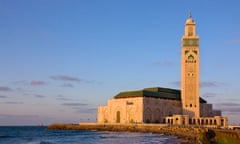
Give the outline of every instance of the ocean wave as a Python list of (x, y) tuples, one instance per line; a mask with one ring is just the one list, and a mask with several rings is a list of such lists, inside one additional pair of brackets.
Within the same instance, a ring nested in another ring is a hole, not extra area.
[(34, 127), (6, 127), (3, 129), (0, 128), (0, 143), (23, 144), (69, 144), (67, 143), (74, 144), (111, 144), (115, 143), (122, 144), (175, 144), (179, 142), (176, 137), (163, 135), (163, 134), (146, 133), (128, 132), (122, 132), (100, 131), (88, 131), (74, 130), (70, 131), (66, 130), (47, 130), (42, 128)]
[(42, 141), (38, 144), (53, 144), (55, 143), (44, 141)]
[(0, 135), (0, 138), (13, 138), (13, 136), (7, 135)]

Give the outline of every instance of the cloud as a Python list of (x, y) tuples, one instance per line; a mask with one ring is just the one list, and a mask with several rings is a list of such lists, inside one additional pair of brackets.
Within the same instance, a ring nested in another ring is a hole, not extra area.
[(220, 109), (224, 112), (236, 113), (240, 113), (240, 107), (225, 107)]
[[(22, 80), (18, 81), (15, 81), (14, 84), (18, 85), (27, 86), (29, 85), (34, 86), (39, 86), (48, 84), (44, 81), (38, 80), (26, 81), (28, 80)], [(19, 89), (21, 89), (20, 87)]]
[(226, 102), (222, 103), (216, 103), (216, 105), (221, 106), (232, 106), (230, 107), (235, 106), (239, 106), (240, 108), (240, 104), (239, 103), (229, 102)]
[(200, 87), (204, 88), (205, 87), (218, 87), (224, 85), (224, 83), (213, 81), (206, 82), (205, 80), (205, 82), (201, 82), (200, 85)]
[(10, 101), (8, 102), (3, 102), (6, 104), (15, 104), (13, 105), (18, 104), (25, 104), (22, 102), (14, 102)]
[[(50, 76), (50, 79), (58, 81), (69, 82), (79, 82), (88, 83), (92, 83), (95, 81), (91, 80), (80, 79), (76, 77), (74, 77), (63, 75), (59, 75), (57, 76)], [(73, 85), (68, 83), (64, 84), (61, 86), (68, 87), (73, 87)]]
[(23, 93), (23, 96), (32, 96), (32, 94), (28, 93)]
[(60, 86), (62, 87), (68, 87), (73, 88), (74, 86), (72, 84), (68, 83), (64, 83), (64, 84)]
[(88, 113), (86, 114), (92, 113), (96, 113), (97, 112), (97, 108), (78, 108), (77, 110), (76, 108), (76, 113)]
[(32, 80), (30, 83), (30, 85), (35, 86), (45, 85), (46, 83), (43, 81)]
[(180, 81), (173, 81), (175, 82), (171, 82), (170, 84), (176, 86), (176, 87), (180, 87), (181, 83)]
[(62, 101), (77, 101), (73, 99), (66, 98), (62, 95), (58, 95), (56, 99)]
[(0, 91), (11, 91), (13, 90), (9, 87), (4, 86), (0, 86)]
[(223, 115), (228, 117), (228, 121), (230, 125), (240, 125), (240, 116), (239, 118), (240, 112), (224, 112), (222, 113)]
[(58, 95), (56, 96), (58, 97), (64, 97), (64, 96), (60, 94)]
[(22, 118), (26, 117), (31, 118), (40, 117), (37, 115), (20, 115), (6, 114), (0, 114), (0, 117), (3, 118), (3, 117), (7, 118), (14, 117), (15, 118), (16, 117), (20, 118), (18, 117), (24, 117)]
[(21, 114), (23, 115), (19, 114), (18, 115), (16, 114), (17, 115), (13, 114), (0, 114), (0, 120), (1, 118), (0, 125), (6, 125), (4, 126), (13, 125), (34, 125), (38, 124), (41, 118), (37, 115), (33, 115)]
[(210, 93), (204, 93), (203, 96), (205, 98), (216, 97), (218, 95), (216, 93), (212, 93), (208, 92)]
[(30, 83), (26, 80), (21, 80), (13, 82), (14, 84), (21, 85), (28, 85)]
[(82, 81), (88, 84), (94, 83), (96, 81), (92, 80), (84, 80)]
[(240, 100), (240, 98), (229, 98), (222, 100), (224, 101), (228, 101), (235, 102), (239, 102)]
[(7, 96), (4, 96), (0, 95), (0, 98), (7, 98)]
[(40, 98), (44, 98), (45, 96), (37, 94), (36, 93), (35, 97)]
[(75, 101), (73, 99), (63, 98), (65, 97), (63, 97), (56, 98), (57, 100), (66, 101)]
[[(201, 88), (208, 87), (219, 87), (223, 85), (224, 85), (224, 83), (213, 81), (207, 81), (209, 82), (206, 81), (204, 82), (200, 82), (200, 86)], [(181, 82), (179, 81), (176, 81), (169, 83), (175, 86), (180, 87), (181, 86)]]
[(18, 126), (31, 126), (36, 125), (42, 122), (44, 125), (48, 125), (58, 121), (58, 122), (63, 123), (78, 123), (79, 120), (78, 119), (79, 116), (75, 115), (75, 116), (70, 118), (68, 117), (64, 118), (60, 118), (57, 116), (50, 116), (42, 114), (36, 113), (26, 114), (23, 112), (24, 113), (19, 112), (21, 113), (4, 113), (0, 114), (0, 125), (5, 126), (13, 125)]
[(64, 81), (76, 81), (74, 82), (84, 81), (78, 78), (69, 76), (60, 75), (58, 76), (52, 76), (49, 78), (53, 80)]
[(240, 103), (232, 102), (224, 102), (222, 103), (216, 103), (215, 105), (217, 108), (218, 109), (222, 110), (224, 112), (234, 113), (238, 112), (236, 113), (240, 112)]
[(239, 99), (225, 99), (224, 102), (222, 102), (214, 103), (214, 109), (217, 109), (222, 111), (222, 115), (227, 116), (229, 121), (229, 124), (239, 124), (240, 119), (239, 114), (240, 116), (240, 104)]
[(60, 105), (69, 106), (87, 106), (89, 104), (83, 103), (64, 103)]

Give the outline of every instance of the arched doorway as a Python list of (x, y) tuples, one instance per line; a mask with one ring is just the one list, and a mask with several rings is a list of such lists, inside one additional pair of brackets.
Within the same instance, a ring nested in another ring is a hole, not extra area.
[(135, 114), (133, 109), (131, 109), (133, 108), (129, 109), (128, 114), (128, 122), (130, 123), (134, 123), (135, 122), (134, 119)]
[(153, 116), (154, 116), (154, 123), (160, 123), (161, 119), (161, 118), (160, 114), (161, 116), (160, 109), (157, 108), (157, 110), (156, 108)]
[(116, 116), (116, 123), (120, 123), (120, 111), (117, 111)]
[(145, 115), (145, 123), (151, 123), (152, 121), (152, 112), (150, 108), (146, 108)]

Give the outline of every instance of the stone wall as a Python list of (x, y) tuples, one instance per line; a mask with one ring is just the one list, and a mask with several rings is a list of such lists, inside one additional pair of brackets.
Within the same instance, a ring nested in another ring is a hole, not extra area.
[(159, 99), (155, 98), (151, 98), (145, 97), (143, 100), (144, 107), (143, 116), (144, 114), (143, 122), (146, 123), (164, 123), (165, 121), (165, 117), (167, 116), (171, 116), (175, 114), (182, 114), (182, 109), (180, 101), (175, 100)]
[(137, 98), (132, 98), (114, 99), (108, 100), (108, 102), (107, 106), (99, 106), (98, 111), (98, 123), (123, 123), (121, 124), (128, 123), (142, 123), (143, 119), (143, 97), (135, 97)]
[(129, 98), (115, 99), (108, 100), (108, 102), (107, 106), (99, 106), (98, 111), (98, 123), (119, 123), (123, 124), (130, 123), (164, 123), (165, 118), (166, 116), (170, 116), (176, 114), (182, 114), (182, 110), (180, 101), (155, 98), (145, 97), (137, 97), (133, 98)]
[(205, 103), (201, 103), (200, 106), (200, 117), (210, 117), (214, 116), (213, 111), (212, 104)]

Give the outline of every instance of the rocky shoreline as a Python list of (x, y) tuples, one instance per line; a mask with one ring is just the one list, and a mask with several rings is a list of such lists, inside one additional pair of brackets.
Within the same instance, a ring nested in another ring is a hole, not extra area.
[(123, 131), (136, 132), (153, 133), (157, 133), (161, 134), (177, 136), (180, 140), (180, 143), (185, 144), (189, 143), (194, 144), (205, 143), (203, 144), (214, 143), (230, 143), (234, 144), (236, 143), (240, 143), (240, 131), (232, 130), (211, 129), (205, 128), (188, 127), (170, 126), (163, 124), (129, 124), (125, 125), (115, 124), (105, 124), (87, 123), (83, 123), (81, 124), (55, 124), (49, 125), (47, 129), (50, 130), (88, 130), (109, 131)]

